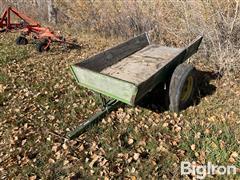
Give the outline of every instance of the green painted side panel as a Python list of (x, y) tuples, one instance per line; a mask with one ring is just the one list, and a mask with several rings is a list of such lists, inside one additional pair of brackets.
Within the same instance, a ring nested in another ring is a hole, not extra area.
[(83, 86), (94, 91), (105, 95), (109, 97), (113, 98), (130, 105), (134, 105), (135, 100), (138, 89), (135, 85), (128, 82), (99, 73), (83, 68), (78, 67), (80, 66), (71, 65), (71, 69), (78, 83)]

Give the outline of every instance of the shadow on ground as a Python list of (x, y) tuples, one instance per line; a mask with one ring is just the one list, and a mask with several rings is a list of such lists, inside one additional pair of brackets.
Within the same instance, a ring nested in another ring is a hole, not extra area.
[(216, 90), (217, 89), (215, 85), (211, 84), (212, 79), (213, 80), (220, 79), (222, 78), (222, 75), (219, 73), (218, 73), (211, 71), (199, 71), (198, 69), (197, 74), (197, 86), (195, 98), (193, 103), (196, 105), (198, 105), (201, 101), (201, 99), (207, 96), (214, 94), (214, 93)]
[[(140, 101), (138, 105), (141, 107), (145, 108), (158, 113), (165, 112), (163, 111), (169, 110), (169, 106), (168, 89), (169, 83), (165, 85), (161, 84), (159, 85), (155, 88), (149, 93)], [(197, 85), (195, 91), (195, 96), (191, 105), (198, 105), (201, 101), (201, 99), (205, 97), (213, 94), (216, 90), (216, 86), (215, 86), (210, 82), (213, 80), (220, 79), (221, 75), (212, 71), (203, 71), (197, 70), (196, 77), (197, 81)]]

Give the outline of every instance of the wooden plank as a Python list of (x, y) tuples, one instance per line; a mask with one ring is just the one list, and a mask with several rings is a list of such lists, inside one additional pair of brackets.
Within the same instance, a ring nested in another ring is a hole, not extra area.
[(138, 88), (138, 93), (136, 97), (135, 102), (136, 103), (146, 94), (149, 92), (160, 83), (163, 83), (171, 78), (173, 72), (177, 66), (185, 61), (191, 56), (195, 53), (196, 53), (201, 42), (203, 37), (201, 36), (199, 36), (188, 46), (180, 52), (179, 51), (178, 55), (171, 60), (162, 68), (156, 73), (147, 80), (139, 85)]
[(156, 44), (152, 44), (137, 52), (136, 55), (142, 56), (145, 57), (156, 58), (158, 59), (169, 60), (178, 55), (181, 50), (182, 52), (183, 48), (176, 48), (161, 46)]
[(110, 49), (104, 51), (96, 55), (91, 57), (84, 61), (74, 65), (89, 69), (98, 72), (105, 68), (114, 64), (120, 60), (132, 54), (137, 51), (138, 51), (148, 45), (149, 45), (150, 41), (149, 43), (148, 35), (145, 33), (143, 34), (138, 36), (128, 41), (118, 45), (117, 46)]
[(187, 53), (186, 54), (185, 59), (187, 59), (192, 56), (192, 55), (198, 51), (198, 47), (199, 47), (203, 38), (203, 36), (199, 36), (195, 39), (194, 39), (186, 49)]
[(163, 67), (170, 61), (180, 53), (183, 49), (177, 48), (171, 48), (158, 45), (150, 45), (135, 53), (130, 56), (125, 58), (113, 65), (106, 68), (101, 71), (101, 73), (127, 81), (133, 83), (137, 85), (140, 84), (148, 79), (157, 72)]
[(149, 92), (160, 83), (163, 83), (170, 79), (173, 72), (176, 67), (183, 62), (185, 54), (186, 54), (186, 49), (184, 49), (175, 57), (166, 64), (158, 71), (150, 77), (150, 78), (138, 85), (138, 92), (136, 97), (135, 102), (136, 103), (145, 95)]

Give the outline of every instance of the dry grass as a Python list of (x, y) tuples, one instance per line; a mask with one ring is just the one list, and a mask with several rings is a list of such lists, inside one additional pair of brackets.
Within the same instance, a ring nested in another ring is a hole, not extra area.
[(227, 73), (237, 73), (240, 66), (238, 61), (239, 57), (240, 39), (239, 33), (240, 29), (240, 24), (239, 1), (229, 0), (227, 1), (223, 0), (203, 1), (199, 0), (193, 1), (167, 1), (161, 0), (151, 1), (147, 0), (127, 1), (112, 1), (114, 0), (102, 1), (97, 0), (95, 1), (80, 1), (69, 4), (67, 3), (59, 5), (64, 11), (64, 7), (70, 8), (68, 16), (72, 18), (71, 22), (72, 28), (90, 30), (106, 36), (107, 37), (112, 36), (131, 37), (146, 31), (150, 31), (152, 40), (155, 41), (160, 42), (165, 45), (184, 45), (183, 43), (191, 40), (196, 36), (200, 34), (204, 34), (204, 42), (199, 57), (206, 60), (208, 65), (212, 66), (218, 71), (224, 71)]
[[(88, 1), (82, 0), (69, 3), (68, 1), (56, 0), (54, 5), (58, 10), (58, 20), (59, 24), (64, 23), (67, 27), (77, 31), (82, 30), (96, 32), (106, 37), (113, 36), (119, 36), (124, 38), (128, 38), (146, 31), (150, 31), (152, 40), (159, 42), (165, 45), (187, 45), (183, 42), (188, 42), (196, 36), (200, 34), (204, 34), (204, 42), (198, 58), (205, 59), (207, 65), (222, 73), (224, 72), (228, 74), (238, 73), (239, 66), (239, 58), (240, 38), (239, 34), (240, 28), (239, 0), (219, 0), (207, 1), (197, 0), (193, 1), (157, 0), (141, 0), (131, 1), (123, 0), (119, 1), (111, 0), (100, 1), (102, 0)], [(20, 2), (16, 2), (9, 0), (5, 0), (1, 3), (7, 4), (7, 2), (16, 6), (20, 9), (24, 11), (28, 8), (28, 14), (40, 20), (47, 18), (47, 5), (43, 2), (40, 6), (25, 0)]]

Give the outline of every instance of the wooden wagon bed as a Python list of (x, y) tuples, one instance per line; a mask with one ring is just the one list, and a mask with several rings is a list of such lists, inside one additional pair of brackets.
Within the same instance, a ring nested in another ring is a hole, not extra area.
[(101, 71), (101, 73), (127, 81), (132, 83), (136, 85), (138, 85), (147, 80), (162, 68), (181, 52), (184, 49), (180, 48), (171, 48), (158, 45), (152, 44), (133, 54), (132, 55), (125, 58), (115, 64), (111, 66), (107, 67)]
[(178, 64), (180, 64), (196, 52), (201, 41), (202, 37), (197, 38), (186, 47), (182, 48), (167, 47), (150, 43), (147, 33), (145, 33), (118, 45), (110, 49), (104, 51), (85, 60), (71, 66), (72, 71), (79, 84), (92, 90), (130, 105), (135, 105), (145, 94), (149, 92), (157, 85), (161, 82), (164, 82), (171, 77), (172, 73)]
[[(168, 83), (171, 77), (173, 77), (174, 71), (177, 67), (187, 67), (190, 71), (192, 67), (182, 63), (195, 53), (196, 53), (202, 40), (202, 36), (198, 37), (186, 47), (182, 48), (167, 47), (150, 43), (147, 33), (145, 33), (136, 37), (84, 60), (71, 66), (71, 69), (78, 83), (83, 86), (93, 91), (97, 94), (99, 94), (99, 98), (102, 103), (102, 109), (73, 131), (67, 135), (71, 139), (78, 136), (94, 123), (119, 106), (119, 104), (125, 103), (134, 106), (148, 93), (152, 91), (155, 87), (161, 83)], [(184, 76), (181, 74), (177, 74), (174, 80)], [(181, 83), (186, 80), (181, 78)], [(176, 109), (177, 106), (170, 106)], [(185, 68), (182, 72), (186, 73)], [(174, 98), (177, 93), (175, 93)]]

